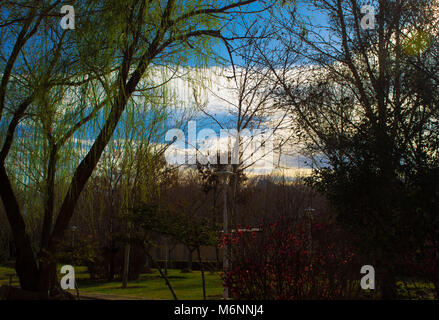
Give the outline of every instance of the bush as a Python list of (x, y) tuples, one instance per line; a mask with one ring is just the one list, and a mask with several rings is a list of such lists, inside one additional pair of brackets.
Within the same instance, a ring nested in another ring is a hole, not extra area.
[[(98, 255), (92, 260), (88, 260), (87, 266), (90, 273), (90, 277), (93, 278), (112, 280), (116, 277), (122, 279), (124, 256), (124, 249), (122, 245), (121, 246), (112, 248), (104, 247), (99, 250)], [(145, 271), (146, 260), (147, 258), (142, 248), (135, 244), (132, 244), (130, 250), (130, 254), (128, 278), (129, 281), (133, 281), (138, 280), (141, 273)]]
[[(74, 249), (71, 245), (70, 241), (66, 240), (62, 251), (58, 258), (59, 262), (63, 264), (69, 264), (87, 266), (91, 279), (100, 279), (113, 280), (116, 278), (122, 278), (124, 254), (124, 242), (119, 239), (115, 240), (112, 246), (101, 246), (99, 242), (91, 235), (82, 235), (76, 238)], [(141, 273), (145, 271), (146, 260), (147, 258), (143, 248), (138, 244), (133, 241), (130, 251), (130, 261), (128, 277), (128, 281), (138, 280)]]
[(403, 264), (405, 269), (406, 276), (407, 276), (413, 279), (421, 279), (433, 283), (435, 291), (435, 298), (439, 300), (439, 243), (431, 240), (427, 240), (423, 248), (415, 252), (411, 252), (407, 253), (403, 260)]
[(262, 232), (237, 232), (222, 239), (221, 246), (227, 243), (232, 245), (231, 270), (224, 275), (225, 285), (229, 287), (234, 299), (261, 299), (276, 300), (305, 299), (338, 299), (359, 297), (360, 288), (359, 284), (360, 264), (356, 263), (357, 256), (352, 252), (342, 234), (335, 226), (328, 224), (318, 224), (296, 223), (291, 219), (284, 219), (274, 223), (261, 224)]

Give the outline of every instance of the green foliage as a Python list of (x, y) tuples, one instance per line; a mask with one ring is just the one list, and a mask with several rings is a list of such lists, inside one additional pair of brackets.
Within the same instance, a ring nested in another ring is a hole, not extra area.
[(168, 209), (161, 209), (156, 205), (150, 205), (144, 204), (137, 209), (133, 210), (128, 219), (134, 224), (139, 226), (148, 232), (152, 231), (164, 235), (168, 236), (179, 242), (184, 244), (190, 248), (196, 249), (202, 246), (216, 246), (219, 227), (216, 225), (212, 226), (212, 222), (207, 218), (191, 217), (180, 212), (172, 211)]

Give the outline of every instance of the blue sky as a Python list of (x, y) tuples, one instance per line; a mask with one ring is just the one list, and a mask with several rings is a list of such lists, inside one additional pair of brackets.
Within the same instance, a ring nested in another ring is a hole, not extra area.
[[(326, 17), (319, 13), (310, 10), (310, 5), (306, 3), (306, 0), (301, 0), (303, 1), (298, 1), (298, 13), (301, 17), (303, 19), (312, 23), (321, 24), (326, 24)], [(214, 121), (204, 116), (200, 115), (197, 119), (197, 127), (198, 131), (205, 128), (211, 128), (218, 132), (219, 132), (219, 128)], [(222, 123), (228, 123), (226, 122), (236, 120), (233, 116), (225, 114), (219, 114), (215, 117)], [(220, 56), (228, 57), (228, 53), (223, 43), (215, 45), (215, 49)], [(115, 139), (119, 136), (124, 136), (125, 133), (121, 123), (118, 127), (119, 130), (115, 133)], [(97, 135), (97, 128), (92, 129), (88, 129), (88, 135), (93, 136)], [(78, 138), (81, 135), (77, 134)]]
[[(313, 6), (309, 4), (310, 0), (297, 0), (296, 9), (297, 7), (297, 12), (301, 19), (312, 25), (321, 25), (325, 26), (329, 23), (326, 15), (312, 8)], [(214, 44), (214, 48), (215, 52), (226, 60), (230, 59), (229, 58), (229, 54), (225, 45), (222, 41), (220, 43)], [(268, 13), (260, 13), (256, 14), (249, 14), (249, 21), (258, 17), (256, 16), (260, 16), (263, 18), (268, 18)], [(234, 55), (234, 62), (239, 64), (239, 59)], [(260, 5), (255, 5), (249, 8), (257, 9)], [(243, 30), (239, 30), (239, 26), (235, 31), (236, 32), (245, 31)]]

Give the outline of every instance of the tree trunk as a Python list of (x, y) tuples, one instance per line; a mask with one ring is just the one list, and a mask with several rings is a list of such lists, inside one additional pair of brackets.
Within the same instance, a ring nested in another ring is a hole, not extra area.
[(109, 272), (108, 279), (109, 281), (113, 281), (114, 280), (115, 268), (115, 254), (113, 250), (114, 250), (112, 245), (110, 255), (110, 259), (109, 264), (110, 262), (109, 268)]
[(36, 259), (31, 244), (31, 242), (26, 232), (26, 227), (25, 222), (20, 212), (19, 206), (13, 191), (4, 165), (0, 165), (0, 194), (11, 229), (14, 240), (16, 251), (16, 271), (22, 289), (30, 291), (38, 291), (38, 269)]
[(193, 251), (190, 248), (186, 248), (188, 249), (187, 266), (187, 271), (190, 272), (192, 271), (193, 258), (192, 260)]
[(48, 263), (46, 263), (40, 262), (39, 280), (39, 287), (38, 291), (45, 292), (51, 292), (55, 290), (58, 290), (60, 286), (58, 281), (57, 268), (57, 263), (53, 261), (52, 261)]
[(167, 277), (163, 272), (159, 264), (160, 263), (156, 263), (153, 258), (149, 253), (149, 252), (145, 250), (146, 253), (148, 257), (151, 262), (152, 263), (156, 265), (159, 272), (161, 276), (165, 281), (166, 284), (170, 290), (174, 300), (178, 300), (178, 299), (172, 286)]
[(383, 275), (381, 282), (381, 295), (383, 300), (392, 300), (396, 299), (396, 295), (395, 278), (392, 272), (386, 271)]
[(153, 272), (151, 270), (151, 262), (148, 256), (147, 257), (145, 263), (144, 272), (149, 274), (149, 273)]
[(205, 279), (204, 268), (202, 260), (200, 251), (200, 247), (197, 247), (197, 253), (199, 261), (201, 273), (202, 279), (203, 298), (203, 300), (206, 300), (206, 292)]
[(165, 241), (165, 253), (164, 270), (165, 274), (168, 275), (168, 251), (167, 238)]
[(128, 277), (129, 271), (129, 265), (130, 249), (130, 245), (128, 242), (125, 246), (124, 251), (124, 262), (122, 280), (122, 288), (127, 288)]

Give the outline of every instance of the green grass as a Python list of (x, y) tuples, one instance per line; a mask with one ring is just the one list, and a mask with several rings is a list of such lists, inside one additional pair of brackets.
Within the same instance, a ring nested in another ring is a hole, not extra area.
[[(140, 297), (146, 299), (173, 299), (171, 292), (158, 272), (154, 271), (152, 274), (141, 274), (138, 281), (130, 281), (127, 288), (121, 289), (121, 281), (110, 282), (85, 280), (81, 280), (78, 274), (78, 284), (80, 293), (107, 294), (126, 296)], [(197, 300), (203, 298), (202, 292), (201, 271), (194, 271), (191, 273), (181, 273), (180, 270), (170, 269), (168, 272), (168, 278), (176, 294), (178, 299), (187, 300)], [(206, 291), (207, 299), (217, 299), (222, 297), (222, 282), (218, 273), (213, 273), (205, 272), (206, 282)]]
[[(153, 269), (153, 273), (149, 274), (141, 274), (138, 281), (129, 281), (127, 289), (121, 289), (121, 281), (108, 282), (101, 280), (89, 280), (89, 275), (86, 267), (75, 267), (75, 275), (80, 294), (92, 293), (93, 294), (107, 294), (148, 299), (173, 299), (172, 295), (164, 280), (157, 271)], [(172, 269), (168, 269), (168, 278), (176, 294), (178, 299), (187, 300), (197, 300), (203, 298), (202, 288), (201, 271), (195, 271), (191, 273), (181, 273), (180, 270)], [(218, 273), (205, 272), (206, 282), (206, 291), (207, 299), (217, 299), (222, 297), (222, 282)], [(0, 285), (6, 285), (10, 282), (7, 274), (15, 274), (15, 269), (0, 266)], [(15, 276), (13, 285), (18, 285), (18, 280)]]
[[(173, 299), (172, 294), (157, 270), (150, 274), (141, 274), (138, 281), (129, 281), (127, 289), (121, 289), (121, 281), (108, 282), (101, 280), (89, 280), (89, 275), (86, 267), (75, 267), (76, 279), (80, 294), (103, 294), (127, 297), (140, 298), (153, 300), (158, 299)], [(178, 298), (182, 300), (195, 300), (202, 299), (202, 288), (201, 275), (200, 271), (194, 271), (191, 273), (183, 273), (179, 270), (171, 269), (168, 272), (168, 278), (175, 291)], [(402, 299), (434, 299), (433, 284), (417, 279), (409, 279), (406, 288), (402, 281), (398, 281), (398, 293)], [(222, 297), (222, 282), (218, 273), (214, 273), (206, 272), (206, 289), (207, 299), (218, 299)], [(4, 285), (8, 284), (9, 280), (8, 274), (15, 274), (15, 269), (0, 266), (0, 285)], [(18, 280), (15, 276), (13, 285), (18, 285)]]
[[(13, 268), (3, 267), (5, 266), (0, 266), (0, 286), (9, 284), (9, 277), (6, 275), (11, 274), (15, 274), (15, 270)], [(12, 284), (16, 285), (18, 280), (15, 276), (13, 280), (16, 281)]]
[(406, 279), (397, 282), (398, 294), (405, 297), (409, 299), (418, 300), (431, 300), (435, 299), (434, 284), (430, 282), (423, 281), (419, 279)]

